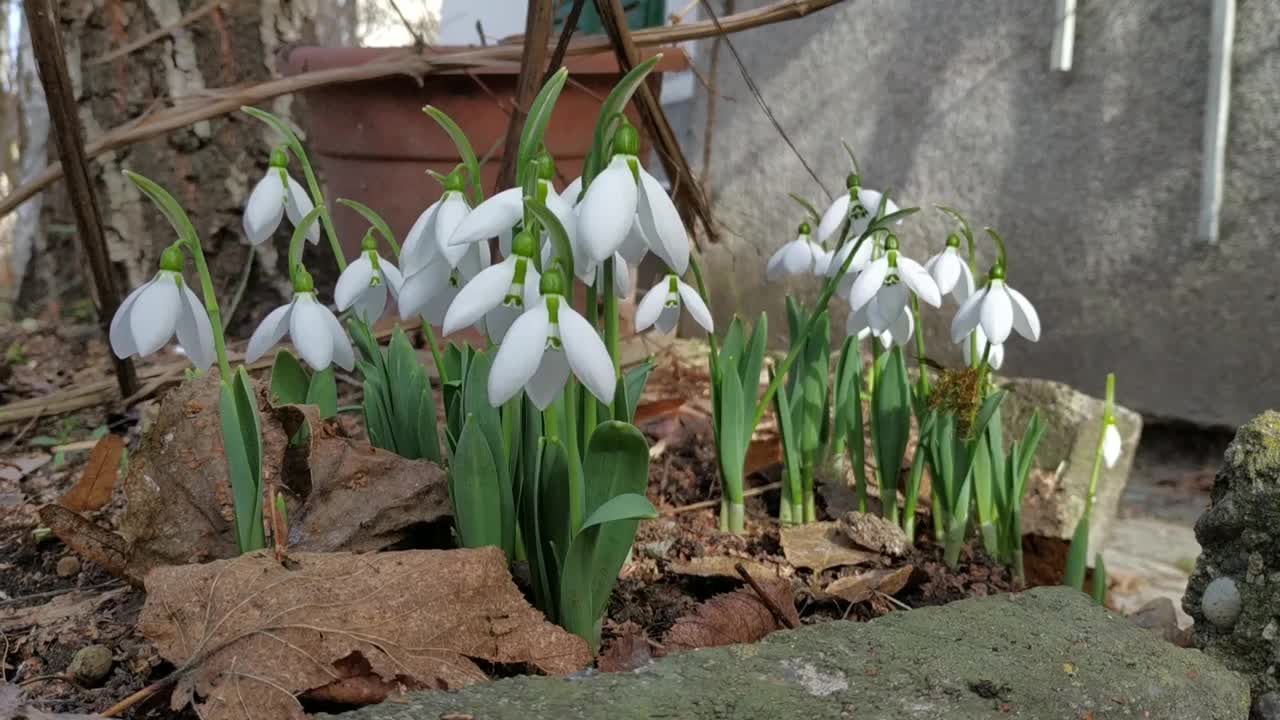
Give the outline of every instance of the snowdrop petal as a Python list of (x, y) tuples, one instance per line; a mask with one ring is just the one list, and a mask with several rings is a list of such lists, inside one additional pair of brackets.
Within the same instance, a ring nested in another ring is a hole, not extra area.
[(545, 353), (550, 325), (548, 310), (544, 301), (527, 310), (512, 324), (506, 335), (506, 341), (501, 344), (494, 359), (488, 382), (489, 403), (496, 408), (513, 397), (528, 383), (538, 369)]
[(1012, 303), (1003, 282), (993, 281), (982, 302), (980, 312), (980, 321), (984, 331), (991, 342), (995, 344), (1002, 344), (1008, 337), (1012, 329), (1013, 317)]
[[(571, 247), (577, 247), (579, 242), (577, 236), (577, 227), (578, 223), (577, 216), (572, 206), (559, 196), (553, 193), (548, 193), (546, 200), (546, 207), (559, 221), (569, 237)], [(575, 253), (575, 263), (578, 258)]]
[(948, 247), (941, 253), (932, 257), (924, 267), (934, 280), (941, 294), (945, 294), (953, 291), (961, 276), (961, 268), (964, 264), (957, 255), (954, 248)]
[(638, 217), (633, 222), (618, 252), (625, 258), (628, 264), (637, 267), (647, 254), (649, 250), (650, 243), (640, 225)]
[(437, 201), (427, 208), (417, 219), (409, 231), (401, 248), (400, 257), (401, 268), (405, 275), (409, 275), (425, 266), (436, 253), (435, 234), (435, 216), (441, 201)]
[(436, 256), (421, 269), (405, 277), (398, 299), (400, 317), (409, 318), (423, 313), (429, 302), (441, 292), (448, 285), (450, 270), (444, 257)]
[(372, 325), (382, 318), (386, 308), (388, 289), (385, 285), (380, 285), (368, 288), (366, 292), (357, 297), (352, 307), (353, 313), (367, 324)]
[(831, 261), (831, 253), (822, 248), (820, 245), (810, 242), (809, 244), (813, 254), (814, 261), (813, 263), (812, 274), (816, 276), (825, 276), (828, 271), (828, 267)]
[(329, 335), (332, 341), (333, 353), (333, 363), (345, 370), (350, 371), (354, 368), (355, 364), (354, 350), (345, 330), (335, 315), (326, 308), (322, 308), (329, 331)]
[(625, 158), (616, 156), (605, 171), (600, 173), (590, 185), (578, 209), (578, 234), (588, 257), (595, 262), (602, 262), (620, 248), (635, 219), (638, 200), (638, 189)]
[[(285, 209), (291, 224), (296, 228), (303, 218), (314, 209), (314, 205), (307, 191), (295, 180), (291, 176), (287, 178), (288, 190), (286, 198)], [(318, 217), (307, 229), (306, 240), (313, 245), (318, 244), (321, 236), (321, 222)]]
[(939, 307), (941, 303), (941, 292), (934, 280), (924, 268), (915, 261), (900, 254), (897, 256), (898, 268), (898, 275), (905, 283), (921, 300), (934, 307)]
[(246, 202), (243, 223), (244, 232), (250, 241), (257, 246), (269, 238), (279, 226), (285, 211), (285, 189), (277, 169), (270, 169), (266, 174), (255, 186)]
[(510, 231), (512, 227), (522, 220), (523, 212), (523, 190), (519, 188), (512, 188), (498, 193), (485, 200), (473, 210), (466, 214), (447, 241), (449, 245), (464, 245), (493, 238), (505, 231)]
[(663, 310), (668, 289), (668, 283), (665, 277), (648, 291), (637, 306), (634, 318), (634, 327), (636, 332), (641, 332), (653, 325)]
[(870, 323), (868, 315), (870, 309), (873, 303), (869, 303), (861, 308), (848, 314), (846, 325), (846, 333), (849, 335), (856, 335), (860, 340), (870, 332)]
[(570, 373), (570, 366), (563, 350), (549, 349), (543, 355), (541, 363), (524, 388), (527, 395), (536, 408), (543, 411), (552, 404), (564, 388)]
[(469, 207), (460, 192), (451, 191), (446, 193), (435, 216), (435, 236), (436, 250), (442, 254), (448, 261), (451, 267), (457, 267), (460, 261), (472, 247), (468, 245), (454, 245), (449, 243), (451, 237), (469, 213)]
[(714, 325), (712, 316), (707, 306), (699, 294), (697, 290), (682, 281), (678, 281), (679, 294), (686, 308), (693, 319), (709, 333), (714, 332)]
[(357, 259), (351, 262), (341, 274), (335, 286), (334, 297), (337, 308), (341, 311), (345, 311), (350, 307), (364, 294), (369, 291), (375, 272), (367, 253), (362, 253)]
[(812, 272), (815, 260), (813, 249), (807, 241), (802, 237), (783, 246), (785, 251), (781, 263), (782, 273), (789, 275), (806, 274)]
[(637, 216), (646, 235), (652, 244), (651, 249), (666, 263), (671, 271), (678, 275), (684, 274), (688, 267), (690, 243), (686, 229), (671, 199), (658, 181), (642, 168), (639, 172), (640, 184), (640, 201), (637, 208)]
[[(987, 360), (987, 364), (994, 370), (999, 370), (1003, 364), (1004, 350), (1004, 345), (991, 345), (989, 351), (987, 350), (988, 340), (980, 325), (973, 330), (973, 335), (976, 339), (977, 352), (980, 359), (985, 353)], [(969, 338), (965, 338), (960, 344), (962, 349), (965, 364), (970, 365), (973, 361), (971, 353), (971, 343)]]
[(850, 204), (850, 194), (846, 191), (836, 198), (823, 215), (818, 227), (815, 238), (819, 243), (826, 242), (836, 232), (844, 221), (848, 212)]
[(501, 306), (515, 275), (516, 257), (512, 256), (499, 263), (480, 272), (461, 289), (446, 313), (442, 332), (447, 335), (451, 334), (474, 324), (496, 307)]
[(129, 317), (133, 306), (137, 299), (155, 280), (153, 279), (133, 290), (125, 299), (118, 308), (111, 322), (109, 332), (109, 339), (112, 349), (116, 356), (123, 359), (131, 356), (137, 353), (137, 346), (133, 338)]
[(178, 341), (196, 368), (206, 371), (213, 363), (216, 357), (211, 321), (203, 303), (189, 288), (183, 285), (181, 295), (182, 303), (176, 327)]
[(632, 289), (632, 274), (626, 260), (622, 257), (620, 253), (615, 253), (613, 266), (614, 276), (613, 280), (614, 286), (614, 295), (620, 299), (626, 299), (631, 295)]
[(614, 398), (617, 379), (611, 358), (603, 341), (592, 326), (566, 302), (562, 302), (559, 311), (559, 327), (564, 353), (573, 372), (598, 400), (609, 404)]
[(1026, 339), (1033, 341), (1038, 341), (1040, 334), (1040, 322), (1037, 311), (1025, 296), (1018, 291), (1006, 285), (1005, 288), (1012, 302), (1013, 318), (1013, 328)]
[(389, 289), (393, 296), (398, 297), (400, 288), (403, 283), (403, 274), (397, 269), (395, 265), (379, 255), (379, 268), (383, 277)]
[(564, 191), (559, 194), (566, 202), (572, 206), (576, 206), (578, 204), (582, 186), (582, 178), (579, 176), (572, 181), (565, 189)]
[(992, 370), (1000, 370), (1002, 366), (1004, 357), (1004, 345), (993, 345), (988, 355), (988, 363)]
[(503, 342), (506, 334), (512, 324), (523, 312), (520, 308), (504, 305), (499, 305), (484, 315), (484, 322), (485, 330), (492, 342), (499, 344)]
[(1104, 430), (1102, 444), (1102, 454), (1104, 462), (1108, 469), (1114, 468), (1120, 457), (1122, 449), (1122, 440), (1119, 432), (1115, 424), (1109, 423)]
[(422, 314), (431, 325), (442, 326), (448, 309), (459, 292), (459, 288), (447, 283), (440, 292), (430, 298), (423, 309)]
[(313, 369), (318, 371), (326, 368), (332, 363), (334, 352), (334, 338), (332, 328), (325, 315), (333, 315), (311, 295), (300, 295), (295, 298), (293, 311), (289, 319), (289, 331), (290, 337), (301, 358)]
[(659, 334), (664, 335), (673, 335), (679, 327), (681, 303), (674, 306), (664, 306), (654, 324), (654, 331)]
[(891, 285), (885, 285), (876, 296), (875, 300), (877, 308), (874, 312), (878, 311), (884, 319), (884, 324), (878, 329), (882, 330), (897, 322), (901, 314), (910, 314), (909, 307), (910, 294), (908, 288), (904, 282), (898, 282)]
[(956, 284), (952, 292), (952, 295), (958, 303), (962, 303), (975, 292), (975, 283), (972, 273), (969, 268), (968, 264), (961, 260), (959, 264), (961, 275), (960, 279)]
[(129, 317), (131, 334), (136, 344), (138, 354), (142, 356), (150, 355), (163, 347), (174, 334), (181, 304), (181, 299), (176, 274), (162, 272), (135, 301)]
[(886, 257), (882, 257), (869, 265), (863, 272), (858, 275), (851, 288), (849, 295), (849, 302), (851, 309), (857, 310), (867, 303), (881, 288), (888, 273), (888, 262)]
[(970, 333), (979, 326), (982, 301), (989, 291), (986, 287), (968, 297), (961, 305), (953, 319), (951, 326), (951, 338), (954, 343), (959, 343), (965, 340)]
[(912, 336), (914, 328), (914, 319), (912, 313), (903, 311), (888, 329), (888, 331), (894, 343), (899, 346), (906, 346)]
[(270, 349), (280, 342), (288, 331), (290, 326), (289, 317), (294, 304), (290, 303), (278, 307), (266, 316), (255, 330), (248, 343), (244, 360), (249, 363), (257, 361)]

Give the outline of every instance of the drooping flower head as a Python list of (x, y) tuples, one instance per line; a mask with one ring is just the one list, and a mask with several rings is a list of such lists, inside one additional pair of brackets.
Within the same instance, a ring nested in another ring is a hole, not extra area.
[(559, 267), (551, 267), (540, 278), (540, 298), (513, 322), (496, 355), (489, 375), (488, 388), (490, 405), (500, 406), (523, 389), (533, 404), (540, 409), (545, 409), (560, 395), (571, 371), (599, 401), (607, 403), (613, 400), (617, 380), (612, 360), (604, 343), (589, 322), (574, 310), (566, 297), (567, 287)]
[(661, 333), (668, 334), (674, 331), (677, 326), (682, 305), (687, 308), (691, 317), (709, 333), (714, 332), (713, 320), (710, 311), (698, 291), (678, 278), (675, 274), (669, 274), (647, 292), (637, 307), (635, 315), (635, 329), (638, 333), (653, 325)]
[(960, 236), (952, 232), (948, 237), (944, 250), (930, 258), (924, 266), (936, 283), (942, 295), (951, 294), (958, 303), (962, 303), (974, 292), (974, 281), (969, 266), (959, 254)]
[(909, 303), (911, 292), (928, 304), (937, 308), (942, 300), (935, 281), (921, 265), (899, 253), (897, 236), (888, 234), (884, 242), (884, 255), (873, 261), (857, 277), (850, 290), (849, 300), (851, 311), (856, 312), (876, 299), (876, 308), (868, 310), (866, 318), (870, 328), (877, 335), (895, 329), (894, 338), (910, 338), (914, 321), (910, 318), (903, 319), (903, 314), (910, 315)]
[[(862, 187), (860, 175), (854, 171), (846, 179), (847, 192), (837, 197), (824, 213), (818, 227), (816, 241), (820, 243), (829, 243), (847, 219), (849, 225), (844, 237), (856, 239), (867, 229), (879, 207), (882, 200), (882, 193)], [(890, 199), (885, 202), (885, 214), (892, 214), (900, 208)], [(834, 238), (837, 242), (843, 238)]]
[(384, 314), (389, 290), (393, 298), (398, 297), (403, 280), (400, 272), (392, 263), (378, 254), (372, 227), (363, 238), (361, 255), (348, 265), (339, 277), (335, 289), (335, 301), (339, 312), (354, 306), (356, 315), (369, 324), (376, 322)]
[[(304, 188), (287, 173), (288, 158), (285, 150), (278, 148), (272, 151), (267, 171), (254, 187), (246, 203), (243, 220), (245, 234), (254, 245), (260, 244), (273, 235), (286, 213), (291, 223), (295, 226), (315, 208), (312, 201)], [(307, 240), (314, 245), (320, 240), (319, 224), (312, 224), (307, 233)]]
[(827, 273), (831, 255), (822, 246), (811, 239), (810, 225), (806, 222), (799, 224), (796, 239), (785, 244), (772, 255), (767, 264), (766, 277), (771, 282), (790, 275), (823, 275)]
[(299, 267), (294, 276), (294, 296), (290, 303), (278, 307), (266, 316), (250, 338), (246, 351), (245, 361), (249, 363), (256, 361), (288, 335), (303, 360), (316, 371), (323, 370), (333, 363), (348, 371), (354, 367), (354, 354), (349, 338), (335, 315), (317, 299), (311, 274)]
[(132, 291), (118, 308), (110, 324), (109, 339), (113, 352), (120, 358), (135, 356), (144, 357), (154, 353), (166, 344), (174, 335), (195, 367), (205, 371), (214, 363), (215, 350), (212, 326), (207, 310), (201, 301), (187, 286), (182, 276), (183, 258), (181, 249), (175, 244), (162, 252), (159, 271), (153, 279)]
[[(497, 237), (499, 241), (499, 248), (504, 257), (512, 254), (513, 228), (522, 223), (524, 212), (524, 188), (516, 187), (501, 191), (487, 199), (470, 212), (454, 231), (448, 241), (450, 245), (463, 246)], [(534, 159), (534, 168), (538, 175), (535, 200), (541, 203), (552, 213), (565, 229), (575, 250), (575, 265), (577, 265), (577, 221), (572, 202), (564, 200), (554, 189), (555, 166), (553, 158), (543, 150)]]
[(449, 306), (443, 321), (443, 332), (447, 335), (478, 323), (482, 317), (490, 339), (497, 343), (502, 343), (512, 323), (529, 307), (537, 303), (539, 298), (540, 275), (534, 265), (533, 258), (536, 242), (528, 232), (522, 231), (515, 235), (509, 255), (501, 262), (482, 271), (462, 288)]
[(951, 325), (952, 342), (961, 343), (979, 326), (993, 346), (1004, 344), (1013, 329), (1028, 340), (1037, 341), (1040, 335), (1040, 322), (1036, 310), (1026, 297), (1007, 284), (1005, 265), (999, 261), (990, 271), (986, 285), (969, 297), (960, 307)]
[(1101, 446), (1103, 459), (1106, 467), (1110, 469), (1114, 468), (1122, 453), (1122, 439), (1113, 416), (1107, 415)]
[(661, 184), (641, 166), (638, 156), (639, 134), (624, 118), (613, 138), (613, 156), (608, 166), (594, 178), (578, 206), (578, 233), (587, 256), (592, 263), (601, 263), (627, 246), (629, 251), (622, 255), (634, 265), (643, 256), (642, 247), (659, 256), (672, 272), (681, 275), (687, 270), (689, 259), (689, 237), (678, 212)]
[(401, 250), (401, 267), (404, 277), (399, 296), (399, 311), (402, 318), (421, 314), (432, 324), (441, 324), (448, 308), (464, 284), (490, 265), (489, 244), (482, 242), (452, 246), (447, 245), (448, 240), (469, 214), (469, 207), (463, 194), (465, 185), (460, 167), (445, 177), (443, 197), (421, 215), (411, 230)]

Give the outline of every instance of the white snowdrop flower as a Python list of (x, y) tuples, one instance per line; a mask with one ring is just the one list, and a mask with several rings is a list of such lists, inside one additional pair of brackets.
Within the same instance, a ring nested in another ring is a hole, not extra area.
[(401, 273), (392, 263), (378, 254), (376, 248), (377, 243), (370, 229), (363, 240), (361, 255), (347, 266), (338, 279), (335, 289), (335, 302), (339, 311), (344, 311), (354, 306), (356, 315), (368, 324), (372, 324), (382, 317), (386, 307), (388, 290), (393, 297), (398, 297), (403, 280)]
[(1102, 454), (1105, 465), (1109, 469), (1114, 468), (1120, 457), (1122, 450), (1122, 440), (1120, 434), (1113, 418), (1107, 418), (1102, 440)]
[(453, 244), (449, 242), (458, 228), (472, 211), (465, 197), (465, 187), (460, 171), (454, 171), (445, 178), (444, 191), (431, 221), (435, 237), (435, 252), (446, 260), (450, 268), (460, 272), (463, 281), (469, 280), (490, 264), (489, 245), (483, 241), (464, 244)]
[(489, 402), (495, 407), (500, 406), (523, 389), (533, 404), (541, 410), (549, 406), (561, 392), (571, 372), (602, 403), (613, 401), (617, 379), (612, 360), (604, 343), (590, 323), (573, 309), (565, 296), (566, 285), (560, 270), (550, 268), (540, 279), (540, 298), (512, 323), (494, 359), (488, 382)]
[[(514, 227), (523, 222), (524, 210), (524, 189), (517, 187), (502, 191), (485, 200), (467, 215), (454, 231), (448, 241), (449, 245), (465, 245), (498, 237), (500, 251), (504, 257), (512, 254), (511, 245)], [(577, 244), (577, 220), (572, 203), (565, 200), (555, 191), (552, 181), (555, 175), (555, 166), (550, 156), (544, 152), (534, 161), (539, 177), (537, 181), (539, 198), (561, 224), (573, 245)]]
[[(286, 214), (292, 224), (296, 225), (315, 208), (312, 201), (304, 188), (287, 173), (287, 156), (283, 150), (277, 149), (272, 152), (268, 169), (262, 179), (255, 185), (246, 202), (243, 220), (244, 233), (254, 245), (262, 243), (274, 234)], [(313, 244), (318, 243), (320, 238), (319, 223), (313, 223), (308, 229), (306, 239)]]
[(962, 303), (953, 320), (951, 327), (952, 341), (958, 343), (980, 326), (988, 339), (995, 345), (1004, 344), (1013, 329), (1028, 340), (1037, 341), (1040, 335), (1040, 322), (1036, 310), (1025, 296), (1006, 284), (1004, 266), (997, 264), (991, 271), (986, 286), (972, 294)]
[(448, 261), (441, 254), (435, 254), (426, 265), (414, 273), (405, 275), (398, 298), (400, 318), (408, 318), (420, 315), (433, 325), (441, 325), (444, 321), (447, 310), (460, 291), (465, 282), (460, 272), (450, 267)]
[(624, 122), (614, 136), (614, 155), (609, 164), (589, 185), (578, 206), (578, 232), (587, 256), (595, 263), (603, 262), (628, 243), (630, 251), (624, 255), (629, 262), (636, 263), (639, 241), (643, 239), (645, 247), (659, 256), (672, 272), (683, 274), (688, 268), (690, 243), (687, 232), (671, 199), (658, 181), (642, 167), (637, 157), (639, 138), (634, 128)]
[[(917, 263), (899, 253), (897, 238), (890, 234), (885, 241), (885, 255), (870, 263), (857, 277), (850, 290), (849, 301), (851, 310), (856, 311), (869, 303), (873, 298), (878, 301), (874, 312), (868, 311), (868, 319), (872, 331), (877, 334), (890, 330), (904, 331), (910, 336), (910, 322), (902, 319), (903, 314), (910, 315), (909, 300), (912, 292), (927, 304), (938, 307), (942, 301), (937, 285), (925, 269)], [(894, 332), (895, 339), (902, 333)]]
[(572, 181), (570, 183), (560, 195), (570, 206), (575, 207), (578, 205), (582, 189), (582, 179), (580, 175)]
[(438, 253), (435, 238), (435, 217), (441, 202), (437, 200), (421, 213), (407, 234), (401, 246), (399, 258), (401, 271), (406, 277), (422, 269)]
[[(980, 325), (972, 332), (976, 339), (978, 357), (980, 358), (986, 355), (988, 364), (992, 370), (998, 370), (1002, 367), (1004, 356), (1004, 350), (1003, 345), (991, 345), (990, 350), (986, 349), (989, 343)], [(969, 337), (964, 337), (960, 343), (965, 364), (971, 366), (973, 362), (972, 349), (972, 344)]]
[(766, 278), (771, 282), (776, 281), (785, 276), (802, 274), (807, 275), (826, 275), (827, 266), (831, 258), (822, 246), (811, 240), (809, 223), (803, 223), (799, 226), (797, 238), (781, 246), (769, 259), (766, 270)]
[(886, 349), (894, 345), (905, 346), (913, 336), (914, 328), (914, 317), (911, 311), (899, 313), (897, 318), (891, 322), (885, 320), (880, 310), (879, 298), (874, 296), (865, 305), (849, 314), (846, 324), (846, 333), (855, 336), (860, 341), (874, 334)]
[(208, 369), (216, 359), (212, 325), (207, 311), (201, 300), (186, 286), (181, 273), (183, 261), (182, 251), (175, 246), (166, 249), (161, 256), (160, 270), (153, 279), (132, 291), (118, 308), (110, 324), (109, 339), (113, 351), (120, 359), (134, 356), (145, 357), (159, 350), (176, 334), (178, 341), (194, 366), (202, 370)]
[(975, 285), (969, 266), (959, 254), (960, 239), (958, 235), (951, 234), (943, 251), (929, 258), (923, 266), (935, 281), (941, 294), (951, 294), (958, 303), (963, 303), (974, 291)]
[(411, 230), (401, 250), (401, 267), (403, 278), (399, 294), (399, 313), (401, 317), (424, 316), (430, 324), (442, 325), (447, 310), (463, 285), (490, 265), (489, 245), (483, 241), (466, 245), (448, 246), (447, 241), (470, 213), (463, 191), (464, 185), (460, 172), (456, 170), (445, 178), (445, 191), (440, 200), (423, 212)]
[(685, 306), (694, 320), (709, 333), (714, 332), (714, 325), (710, 311), (697, 290), (681, 280), (674, 274), (668, 274), (665, 278), (646, 293), (637, 307), (635, 315), (635, 329), (638, 333), (653, 325), (661, 333), (668, 334), (674, 331), (678, 323), (681, 306)]
[[(847, 192), (836, 198), (823, 215), (819, 224), (816, 239), (820, 243), (828, 243), (848, 218), (850, 224), (847, 239), (856, 240), (866, 230), (879, 208), (883, 193), (861, 187), (859, 176), (855, 173), (848, 176), (847, 183)], [(900, 208), (890, 199), (886, 202), (885, 215), (892, 214)], [(834, 238), (837, 242), (842, 238)]]
[(859, 244), (857, 239), (850, 239), (840, 248), (830, 253), (824, 274), (829, 278), (838, 275), (851, 253), (855, 256), (850, 262), (847, 272), (842, 276), (836, 289), (837, 296), (847, 299), (858, 274), (865, 270), (872, 258), (875, 249), (879, 241), (877, 237), (868, 237)]
[(253, 363), (288, 335), (302, 359), (315, 370), (322, 370), (334, 364), (348, 371), (353, 369), (355, 362), (352, 345), (344, 329), (333, 312), (317, 300), (311, 275), (304, 270), (299, 270), (294, 282), (294, 296), (291, 302), (277, 308), (266, 316), (250, 338), (245, 357), (247, 363)]
[(540, 276), (532, 261), (535, 242), (529, 234), (523, 231), (514, 236), (513, 252), (502, 261), (482, 271), (459, 291), (445, 314), (442, 327), (443, 333), (448, 335), (475, 324), (482, 318), (490, 338), (497, 343), (502, 343), (511, 324), (528, 308), (538, 302)]

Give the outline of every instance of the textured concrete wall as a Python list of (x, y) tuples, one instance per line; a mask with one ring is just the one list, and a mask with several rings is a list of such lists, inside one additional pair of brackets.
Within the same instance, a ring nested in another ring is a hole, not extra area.
[[(1239, 0), (1226, 190), (1220, 243), (1212, 247), (1196, 239), (1211, 0), (1079, 0), (1074, 71), (1061, 75), (1048, 70), (1054, 2), (1024, 0), (851, 0), (801, 20), (733, 36), (735, 44), (776, 115), (831, 192), (837, 192), (849, 165), (839, 142), (844, 137), (857, 150), (868, 187), (893, 187), (900, 205), (950, 204), (963, 209), (975, 224), (996, 226), (1010, 244), (1010, 280), (1038, 306), (1045, 327), (1041, 342), (1010, 341), (1005, 371), (1058, 379), (1100, 395), (1106, 371), (1118, 372), (1121, 401), (1144, 412), (1208, 423), (1237, 423), (1280, 402), (1280, 382), (1273, 380), (1280, 352), (1276, 282), (1280, 220), (1280, 3), (1270, 0)], [(785, 329), (782, 295), (803, 285), (762, 288), (765, 261), (778, 244), (792, 238), (800, 213), (784, 194), (790, 189), (827, 202), (753, 100), (730, 55), (723, 53), (716, 81), (719, 92), (709, 178), (725, 241), (708, 256), (716, 318), (768, 309), (775, 329)], [(941, 214), (930, 210), (902, 232), (903, 248), (920, 260), (939, 248), (949, 227)], [(681, 139), (694, 162), (701, 158), (706, 128), (706, 93), (702, 93)], [(929, 354), (950, 359), (942, 331), (955, 309), (948, 305), (928, 327)], [(737, 0), (738, 11), (764, 0)], [(707, 70), (709, 41), (698, 61)]]

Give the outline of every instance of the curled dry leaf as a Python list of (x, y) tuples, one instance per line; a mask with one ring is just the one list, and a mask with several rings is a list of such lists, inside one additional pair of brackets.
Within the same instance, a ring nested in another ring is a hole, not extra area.
[(384, 683), (411, 689), (452, 689), (487, 680), (479, 664), (513, 666), (522, 671), (559, 675), (582, 670), (592, 659), (586, 642), (551, 624), (525, 601), (508, 574), (504, 555), (496, 547), (473, 550), (415, 551), (364, 554), (294, 554), (286, 568), (264, 551), (209, 564), (158, 568), (146, 577), (147, 600), (140, 619), (141, 630), (182, 674), (170, 701), (174, 710), (203, 697), (200, 714), (209, 720), (302, 717), (298, 695), (352, 678), (352, 668), (366, 668)]
[(45, 712), (27, 704), (23, 690), (17, 686), (0, 681), (0, 720), (77, 720), (102, 720), (102, 716), (97, 714), (61, 713), (55, 713)]
[(871, 598), (877, 591), (893, 597), (904, 588), (912, 575), (913, 568), (910, 564), (895, 568), (877, 568), (838, 578), (829, 583), (823, 590), (828, 596), (837, 597), (852, 603), (862, 602)]
[(698, 556), (685, 561), (674, 561), (668, 564), (667, 570), (673, 574), (697, 577), (733, 579), (738, 582), (741, 578), (736, 568), (738, 564), (743, 565), (751, 575), (759, 580), (776, 579), (791, 569), (755, 560), (725, 556)]
[[(693, 614), (678, 619), (665, 636), (662, 645), (667, 652), (676, 652), (700, 648), (756, 642), (771, 633), (783, 628), (773, 611), (755, 591), (749, 587), (716, 596), (700, 604)], [(789, 581), (775, 578), (758, 583), (771, 602), (794, 627), (800, 625)]]
[[(114, 573), (137, 583), (150, 568), (233, 557), (238, 553), (233, 530), (231, 496), (218, 416), (219, 380), (213, 375), (181, 383), (163, 399), (156, 419), (148, 429), (123, 481), (128, 505), (122, 523), (123, 539), (78, 517), (54, 517), (50, 526), (68, 546)], [(259, 387), (264, 485), (284, 488), (288, 518), (290, 549), (314, 551), (366, 551), (384, 548), (402, 540), (410, 528), (443, 519), (450, 514), (446, 473), (429, 461), (409, 460), (351, 439), (337, 436), (311, 406), (270, 407)], [(287, 441), (304, 422), (311, 429), (306, 446), (292, 449)]]
[(836, 521), (811, 523), (782, 529), (780, 535), (784, 554), (788, 562), (795, 567), (808, 568), (816, 572), (839, 566), (867, 564), (879, 561), (883, 557), (878, 553), (854, 548)]
[(659, 648), (649, 637), (643, 627), (633, 622), (627, 622), (616, 628), (616, 636), (606, 642), (597, 660), (597, 668), (604, 673), (628, 672), (639, 668), (649, 663)]
[(88, 462), (77, 484), (65, 493), (59, 501), (61, 505), (75, 512), (86, 512), (100, 509), (110, 502), (120, 463), (125, 447), (125, 440), (119, 435), (108, 433), (97, 442), (92, 451)]

